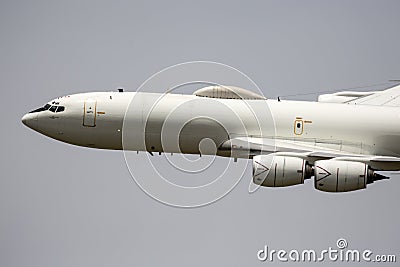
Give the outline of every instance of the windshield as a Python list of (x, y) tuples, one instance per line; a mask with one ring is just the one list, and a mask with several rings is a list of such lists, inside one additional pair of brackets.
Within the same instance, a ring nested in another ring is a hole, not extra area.
[(54, 113), (58, 113), (64, 111), (65, 109), (65, 107), (63, 106), (54, 105), (46, 104), (46, 105), (30, 112), (28, 113), (33, 113), (40, 112), (48, 110)]

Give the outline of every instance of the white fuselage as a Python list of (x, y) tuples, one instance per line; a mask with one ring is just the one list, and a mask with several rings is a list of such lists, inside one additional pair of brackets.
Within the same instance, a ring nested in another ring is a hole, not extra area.
[[(205, 138), (213, 140), (217, 147), (232, 137), (266, 137), (278, 140), (289, 140), (355, 154), (398, 156), (400, 152), (400, 110), (395, 107), (354, 105), (298, 101), (216, 99), (191, 95), (120, 92), (100, 92), (77, 94), (52, 100), (49, 105), (62, 106), (65, 110), (53, 113), (50, 109), (26, 114), (22, 120), (29, 127), (47, 136), (70, 144), (103, 149), (124, 149), (155, 152), (199, 153), (199, 142)], [(231, 156), (228, 152), (218, 151), (220, 156)]]

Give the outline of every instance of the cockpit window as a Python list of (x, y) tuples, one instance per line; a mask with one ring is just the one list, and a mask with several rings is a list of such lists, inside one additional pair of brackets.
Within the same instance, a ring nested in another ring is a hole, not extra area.
[(51, 106), (49, 110), (49, 111), (54, 112), (56, 112), (57, 106)]
[(28, 113), (32, 113), (41, 112), (47, 110), (48, 110), (55, 113), (61, 112), (65, 110), (65, 107), (63, 106), (54, 105), (46, 104), (46, 105), (30, 112)]
[(43, 111), (48, 110), (51, 106), (50, 104), (46, 104), (46, 105), (30, 112), (28, 113), (34, 113)]

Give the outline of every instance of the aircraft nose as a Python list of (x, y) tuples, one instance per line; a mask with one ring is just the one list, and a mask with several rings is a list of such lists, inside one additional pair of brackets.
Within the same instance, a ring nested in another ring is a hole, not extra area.
[(28, 113), (23, 116), (21, 120), (24, 125), (32, 129), (36, 130), (38, 122), (38, 115), (34, 113)]

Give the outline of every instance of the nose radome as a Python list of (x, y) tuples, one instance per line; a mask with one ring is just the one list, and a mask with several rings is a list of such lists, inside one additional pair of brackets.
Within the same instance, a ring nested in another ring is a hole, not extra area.
[(28, 114), (25, 114), (22, 118), (21, 120), (23, 124), (27, 126), (28, 116)]
[(32, 129), (36, 130), (37, 125), (38, 121), (37, 114), (33, 114), (29, 113), (23, 116), (21, 120), (24, 125)]

